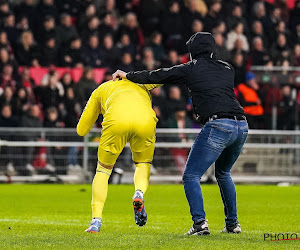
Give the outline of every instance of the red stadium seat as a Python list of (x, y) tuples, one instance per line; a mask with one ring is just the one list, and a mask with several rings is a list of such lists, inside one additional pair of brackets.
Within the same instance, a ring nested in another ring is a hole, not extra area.
[[(74, 82), (78, 82), (82, 76), (83, 70), (82, 68), (71, 68), (73, 69), (68, 68), (58, 67), (59, 68), (54, 68), (58, 73), (60, 79), (65, 72), (69, 72), (71, 75)], [(40, 67), (31, 67), (30, 70), (30, 74), (31, 78), (35, 81), (36, 85), (39, 86), (44, 76), (44, 75), (48, 74), (49, 70), (48, 68)], [(96, 68), (98, 69), (94, 69), (94, 78), (96, 83), (99, 84), (103, 81), (106, 70), (105, 68)], [(19, 69), (20, 74), (22, 72), (24, 67), (23, 66), (19, 67)]]

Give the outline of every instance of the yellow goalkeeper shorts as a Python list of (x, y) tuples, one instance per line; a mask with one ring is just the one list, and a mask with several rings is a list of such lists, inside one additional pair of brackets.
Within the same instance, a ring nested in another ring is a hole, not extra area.
[(128, 141), (132, 152), (132, 157), (134, 162), (152, 162), (154, 151), (155, 140), (156, 124), (158, 120), (155, 116), (151, 115), (151, 116), (144, 115), (142, 118), (137, 116), (125, 119), (116, 120), (102, 123), (103, 128), (98, 150), (98, 160), (102, 163), (110, 166), (114, 165), (119, 155), (122, 151)]

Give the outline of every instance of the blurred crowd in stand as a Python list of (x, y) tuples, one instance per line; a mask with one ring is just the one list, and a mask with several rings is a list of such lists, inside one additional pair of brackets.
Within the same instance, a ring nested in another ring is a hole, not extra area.
[[(299, 72), (290, 72), (283, 70), (277, 77), (278, 83), (274, 84), (272, 75), (267, 82), (250, 71), (251, 66), (265, 66), (269, 69), (276, 65), (285, 68), (291, 66), (300, 67), (300, 0), (171, 0), (162, 1), (157, 0), (12, 0), (0, 0), (0, 127), (25, 127), (74, 128), (91, 93), (97, 86), (93, 72), (94, 68), (106, 68), (103, 82), (111, 79), (111, 74), (117, 69), (128, 71), (169, 67), (189, 61), (185, 43), (194, 32), (208, 31), (214, 35), (217, 47), (216, 55), (218, 59), (230, 62), (235, 70), (235, 87), (237, 98), (245, 109), (251, 129), (296, 129), (299, 122), (298, 104), (300, 100), (299, 88), (290, 76)], [(152, 90), (153, 107), (159, 120), (157, 128), (198, 128), (202, 126), (196, 121), (189, 96), (185, 86), (165, 85), (160, 88)], [(76, 83), (68, 70), (62, 75), (58, 74), (56, 67), (73, 68), (82, 68), (83, 72), (80, 80)], [(29, 69), (43, 67), (49, 69), (40, 82), (35, 82)], [(178, 134), (174, 141), (186, 141), (190, 139), (184, 134)], [(78, 165), (71, 156), (67, 164)], [(76, 156), (77, 150), (73, 149), (69, 153)], [(276, 114), (275, 126), (272, 116)]]

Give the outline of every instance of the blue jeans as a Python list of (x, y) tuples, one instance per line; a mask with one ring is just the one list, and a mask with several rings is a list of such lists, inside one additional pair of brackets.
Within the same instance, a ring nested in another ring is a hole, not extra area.
[(205, 214), (202, 193), (200, 183), (200, 179), (210, 166), (215, 162), (215, 174), (224, 206), (225, 218), (225, 223), (228, 225), (238, 224), (236, 200), (236, 190), (230, 174), (231, 169), (238, 157), (247, 138), (248, 132), (248, 126), (247, 121), (243, 120), (222, 119), (218, 119), (206, 123), (197, 137), (192, 147), (188, 158), (183, 176), (183, 182), (186, 196), (190, 206), (190, 212), (192, 216), (192, 220), (196, 223), (205, 220)]
[(77, 157), (78, 151), (78, 147), (69, 147), (68, 150), (68, 154), (67, 159), (68, 165), (76, 165), (78, 164)]

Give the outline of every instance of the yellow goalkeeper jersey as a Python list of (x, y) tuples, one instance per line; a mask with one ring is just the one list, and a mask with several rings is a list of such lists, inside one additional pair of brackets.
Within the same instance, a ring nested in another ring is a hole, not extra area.
[[(126, 79), (115, 81), (109, 81), (100, 85), (92, 94), (83, 112), (77, 127), (77, 133), (81, 136), (86, 135), (90, 130), (100, 114), (103, 114), (102, 130), (102, 134), (99, 147), (114, 153), (118, 153), (131, 138), (141, 138), (141, 136), (134, 136), (134, 134), (147, 135), (148, 131), (154, 139), (149, 139), (144, 141), (145, 147), (149, 147), (155, 140), (155, 127), (157, 119), (155, 114), (152, 108), (151, 97), (149, 90), (161, 86), (158, 84), (150, 84), (144, 85), (140, 84), (136, 84)], [(136, 145), (135, 151), (141, 151), (145, 148), (140, 144), (141, 140), (140, 139), (135, 142), (131, 141), (131, 146)]]

